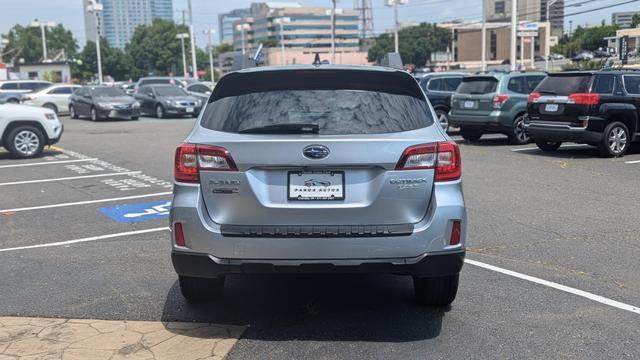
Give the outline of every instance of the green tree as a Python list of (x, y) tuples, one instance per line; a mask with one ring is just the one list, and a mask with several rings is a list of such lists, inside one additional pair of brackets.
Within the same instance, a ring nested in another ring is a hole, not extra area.
[(638, 27), (639, 24), (640, 26), (640, 13), (635, 13), (632, 18), (631, 21), (631, 27), (634, 28)]
[[(417, 26), (409, 27), (399, 30), (399, 51), (403, 61), (406, 64), (414, 64), (417, 66), (423, 66), (429, 61), (432, 52), (446, 50), (447, 46), (451, 41), (451, 35), (449, 31), (437, 27), (435, 24), (423, 23)], [(368, 53), (368, 60), (378, 62), (388, 53), (394, 51), (394, 35), (386, 33), (377, 37), (374, 42)]]
[[(43, 60), (41, 29), (38, 27), (15, 25), (6, 36), (8, 43), (5, 48), (5, 52), (11, 51), (11, 58), (15, 61), (22, 58), (26, 62), (38, 62)], [(48, 57), (50, 57), (63, 50), (66, 58), (72, 58), (76, 53), (78, 47), (77, 42), (72, 33), (61, 25), (58, 25), (52, 28), (46, 28), (46, 38)]]
[[(120, 49), (110, 47), (105, 39), (101, 37), (101, 56), (103, 76), (110, 76), (119, 81), (127, 80), (135, 77), (136, 72), (132, 65), (131, 58)], [(80, 63), (72, 67), (73, 77), (86, 81), (93, 80), (97, 72), (97, 63), (96, 44), (92, 41), (88, 41), (82, 51), (77, 57)]]
[(606, 37), (615, 36), (618, 26), (614, 25), (605, 25), (595, 27), (585, 28), (578, 26), (571, 37), (563, 37), (559, 44), (558, 44), (552, 48), (552, 52), (562, 53), (566, 56), (572, 56), (582, 50), (588, 50), (593, 51), (607, 46), (607, 41), (603, 39)]

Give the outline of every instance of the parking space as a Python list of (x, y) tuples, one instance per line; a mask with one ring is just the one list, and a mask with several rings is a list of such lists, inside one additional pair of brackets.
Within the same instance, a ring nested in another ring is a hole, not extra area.
[(636, 270), (640, 237), (639, 188), (640, 150), (636, 149), (622, 159), (604, 159), (593, 148), (569, 143), (552, 155), (538, 150), (535, 145), (511, 146), (502, 135), (488, 135), (472, 144), (453, 136), (461, 145), (468, 217), (468, 254), (457, 299), (449, 310), (424, 308), (413, 303), (411, 279), (401, 276), (319, 276), (249, 277), (231, 276), (224, 297), (209, 304), (189, 305), (180, 294), (169, 256), (168, 210), (171, 198), (173, 151), (190, 130), (194, 119), (92, 122), (63, 118), (66, 130), (61, 143), (37, 159), (15, 160), (0, 152), (0, 258), (0, 316), (21, 316), (87, 319), (202, 322), (234, 326), (248, 326), (229, 358), (349, 358), (464, 358), (524, 357), (529, 358), (634, 358), (639, 356), (640, 274)]

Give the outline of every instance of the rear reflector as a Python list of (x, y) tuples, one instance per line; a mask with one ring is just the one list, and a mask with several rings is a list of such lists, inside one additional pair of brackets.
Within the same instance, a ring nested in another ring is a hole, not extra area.
[(176, 245), (185, 247), (185, 240), (182, 225), (181, 223), (175, 223), (174, 226), (174, 234)]
[(585, 105), (597, 105), (599, 102), (599, 94), (595, 93), (575, 93), (568, 96), (568, 103), (572, 104)]
[(199, 173), (201, 170), (210, 171), (237, 171), (237, 168), (227, 149), (215, 146), (187, 144), (183, 144), (176, 149), (175, 160), (175, 166), (174, 173), (175, 181), (180, 182), (195, 183), (199, 182)]
[(452, 226), (451, 236), (450, 239), (450, 244), (448, 245), (457, 245), (460, 243), (461, 235), (461, 224), (460, 220), (454, 220)]
[(406, 148), (396, 166), (396, 170), (418, 170), (435, 169), (435, 181), (439, 182), (456, 180), (461, 177), (461, 159), (458, 144), (452, 141), (417, 145)]

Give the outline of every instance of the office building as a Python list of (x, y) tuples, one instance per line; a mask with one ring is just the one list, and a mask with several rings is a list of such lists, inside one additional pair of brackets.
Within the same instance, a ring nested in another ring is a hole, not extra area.
[[(173, 9), (172, 0), (99, 0), (103, 5), (103, 11), (101, 15), (101, 36), (105, 37), (110, 46), (124, 49), (135, 30), (138, 26), (151, 23), (153, 19), (173, 20)], [(87, 12), (87, 5), (85, 1), (84, 7), (85, 9), (85, 25), (87, 40), (93, 40), (96, 38), (96, 19), (94, 15)]]
[(243, 18), (250, 16), (251, 12), (251, 8), (246, 8), (242, 9), (236, 9), (226, 13), (218, 15), (218, 34), (220, 43), (233, 43), (234, 22)]
[[(547, 5), (550, 0), (518, 0), (518, 7), (517, 11), (518, 17), (518, 21), (529, 21), (536, 22), (540, 21), (544, 22), (547, 21), (546, 13)], [(487, 21), (492, 22), (511, 22), (512, 0), (484, 0), (485, 14)], [(549, 7), (549, 14), (551, 26), (551, 35), (561, 37), (564, 29), (564, 0), (558, 0)]]
[(616, 12), (612, 13), (612, 19), (611, 21), (613, 25), (617, 25), (622, 28), (630, 28), (632, 24), (632, 19), (635, 14), (640, 14), (640, 12), (630, 11), (628, 12)]

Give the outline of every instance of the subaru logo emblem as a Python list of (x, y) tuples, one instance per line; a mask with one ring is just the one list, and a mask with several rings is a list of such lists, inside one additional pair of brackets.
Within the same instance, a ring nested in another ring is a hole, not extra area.
[(330, 151), (329, 150), (326, 146), (320, 145), (309, 145), (303, 149), (303, 155), (308, 158), (311, 159), (321, 159), (325, 158), (329, 155)]

